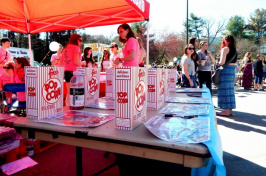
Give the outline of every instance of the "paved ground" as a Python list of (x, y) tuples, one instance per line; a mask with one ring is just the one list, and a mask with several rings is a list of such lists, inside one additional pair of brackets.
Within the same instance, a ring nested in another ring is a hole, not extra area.
[[(227, 176), (266, 176), (266, 91), (264, 92), (250, 90), (248, 91), (240, 87), (236, 87), (236, 108), (233, 112), (233, 116), (229, 117), (225, 117), (217, 116), (218, 122), (218, 128), (222, 141), (224, 153), (224, 161), (226, 168), (227, 172)], [(213, 100), (214, 106), (218, 107), (217, 106), (217, 96), (216, 91), (214, 91)], [(217, 112), (221, 109), (216, 108)]]

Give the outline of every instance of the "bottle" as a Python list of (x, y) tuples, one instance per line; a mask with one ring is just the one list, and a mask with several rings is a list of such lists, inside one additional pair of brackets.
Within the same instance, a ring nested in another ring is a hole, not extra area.
[(33, 143), (33, 139), (28, 139), (28, 144), (26, 149), (27, 151), (27, 155), (30, 157), (34, 156), (34, 150)]
[(74, 76), (71, 78), (70, 83), (70, 109), (73, 110), (80, 110), (84, 108), (84, 81), (83, 77), (79, 71), (74, 71), (73, 74)]

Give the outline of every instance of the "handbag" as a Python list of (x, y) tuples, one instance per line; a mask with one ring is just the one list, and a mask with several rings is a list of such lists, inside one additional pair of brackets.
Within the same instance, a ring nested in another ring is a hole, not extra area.
[(218, 86), (220, 82), (220, 74), (224, 67), (225, 68), (230, 62), (231, 64), (231, 62), (236, 56), (237, 55), (237, 51), (236, 51), (233, 57), (227, 62), (223, 65), (217, 68), (212, 76), (212, 81), (215, 86)]

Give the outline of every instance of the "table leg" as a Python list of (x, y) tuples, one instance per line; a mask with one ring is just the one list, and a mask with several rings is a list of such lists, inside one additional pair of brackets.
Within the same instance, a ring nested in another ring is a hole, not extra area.
[(80, 147), (76, 146), (76, 175), (78, 176), (82, 176), (82, 147)]

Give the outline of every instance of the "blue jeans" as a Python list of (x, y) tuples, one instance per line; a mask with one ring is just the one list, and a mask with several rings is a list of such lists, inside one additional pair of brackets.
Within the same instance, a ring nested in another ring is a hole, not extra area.
[(188, 80), (184, 74), (183, 73), (182, 78), (183, 83), (182, 87), (195, 88), (197, 88), (196, 83), (194, 77), (194, 75), (190, 75), (190, 77), (194, 85), (191, 87)]
[(261, 84), (263, 75), (263, 72), (257, 72), (259, 73), (255, 74), (255, 84)]

